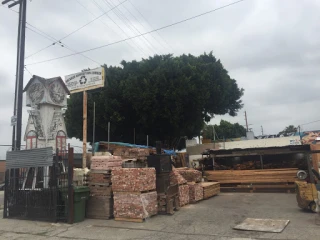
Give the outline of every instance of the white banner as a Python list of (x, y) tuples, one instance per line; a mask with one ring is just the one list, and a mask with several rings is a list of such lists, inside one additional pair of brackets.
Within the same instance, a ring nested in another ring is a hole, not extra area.
[(104, 81), (105, 79), (104, 68), (102, 67), (94, 69), (93, 69), (82, 72), (77, 73), (65, 76), (65, 83), (71, 94), (74, 93), (88, 90), (97, 88), (104, 87)]

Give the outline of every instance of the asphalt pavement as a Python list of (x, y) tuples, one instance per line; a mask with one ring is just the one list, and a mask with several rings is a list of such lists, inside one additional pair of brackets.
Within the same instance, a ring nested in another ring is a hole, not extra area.
[[(103, 239), (114, 240), (126, 240), (130, 239), (149, 240), (158, 240), (162, 239), (179, 240), (210, 240), (215, 239), (219, 240), (254, 239), (289, 239), (293, 240), (297, 239), (301, 240), (306, 239), (320, 239), (320, 226), (316, 224), (315, 218), (318, 215), (313, 213), (299, 209), (296, 202), (295, 194), (271, 193), (221, 193), (220, 195), (182, 208), (172, 216), (162, 215), (158, 215), (150, 218), (143, 223), (120, 222), (112, 220), (98, 220), (88, 219), (83, 222), (71, 225), (60, 223), (53, 223), (29, 221), (10, 219), (0, 219), (0, 239), (30, 239), (34, 240), (41, 239), (51, 240), (62, 239), (101, 240)], [(290, 220), (289, 224), (282, 233), (270, 233), (234, 230), (233, 227), (249, 217), (252, 218), (261, 218)]]

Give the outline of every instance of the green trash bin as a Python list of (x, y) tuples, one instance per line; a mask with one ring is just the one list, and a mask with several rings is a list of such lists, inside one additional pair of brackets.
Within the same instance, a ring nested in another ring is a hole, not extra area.
[[(87, 201), (89, 197), (90, 191), (89, 187), (85, 186), (74, 186), (73, 189), (74, 194), (73, 198), (74, 206), (73, 217), (74, 223), (82, 222), (85, 218), (86, 206), (86, 201)], [(66, 188), (62, 188), (64, 189), (60, 189), (63, 198), (66, 203), (65, 215), (67, 212), (69, 212), (67, 201), (68, 189)]]
[(74, 223), (77, 223), (82, 221), (85, 219), (86, 205), (86, 201), (87, 201), (89, 197), (90, 191), (89, 187), (85, 186), (75, 186), (74, 189)]

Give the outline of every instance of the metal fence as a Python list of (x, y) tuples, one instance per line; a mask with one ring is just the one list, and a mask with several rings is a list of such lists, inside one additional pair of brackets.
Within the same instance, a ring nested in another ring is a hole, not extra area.
[[(72, 187), (73, 163), (73, 149), (70, 149), (62, 153), (61, 152), (51, 153), (51, 163), (48, 167), (33, 161), (32, 166), (25, 167), (25, 162), (20, 165), (24, 167), (19, 167), (19, 161), (14, 160), (13, 168), (6, 169), (5, 180), (4, 213), (4, 217), (11, 218), (46, 221), (55, 222), (59, 221), (72, 223), (72, 218), (68, 217), (73, 213), (73, 191)], [(16, 156), (20, 157), (21, 153), (26, 158), (30, 156), (30, 152), (24, 154), (22, 150), (20, 153)]]

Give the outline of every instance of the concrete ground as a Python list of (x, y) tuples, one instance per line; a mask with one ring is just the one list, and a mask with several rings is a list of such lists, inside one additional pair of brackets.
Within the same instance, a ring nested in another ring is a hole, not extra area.
[[(145, 240), (158, 240), (162, 239), (179, 240), (206, 240), (219, 239), (219, 240), (240, 239), (320, 239), (320, 225), (316, 224), (316, 214), (299, 209), (296, 203), (295, 194), (267, 193), (221, 193), (219, 196), (191, 205), (182, 208), (172, 216), (159, 215), (148, 219), (143, 223), (118, 222), (113, 220), (94, 220), (88, 219), (81, 223), (70, 225), (59, 223), (54, 224), (50, 223), (7, 219), (0, 219), (0, 239), (31, 239), (36, 240), (45, 239), (49, 240), (66, 239), (74, 239), (93, 240), (97, 239), (120, 240), (134, 239)], [(289, 224), (282, 233), (268, 233), (232, 230), (233, 227), (248, 217), (255, 218), (262, 218), (285, 219), (290, 220)]]

